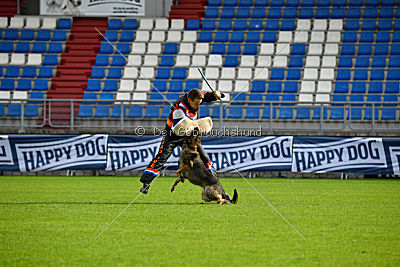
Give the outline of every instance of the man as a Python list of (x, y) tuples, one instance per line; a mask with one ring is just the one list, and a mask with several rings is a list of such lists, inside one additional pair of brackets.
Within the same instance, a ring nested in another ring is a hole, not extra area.
[[(149, 164), (142, 175), (140, 180), (143, 184), (140, 192), (147, 194), (150, 184), (157, 175), (176, 147), (181, 145), (186, 136), (190, 134), (196, 127), (200, 129), (200, 133), (205, 133), (210, 130), (212, 126), (212, 122), (210, 118), (201, 119), (197, 121), (197, 112), (202, 102), (208, 103), (224, 97), (219, 91), (203, 93), (198, 89), (193, 89), (179, 98), (173, 105), (168, 118), (167, 117), (166, 133), (161, 142), (159, 150), (156, 156)], [(212, 163), (209, 159), (202, 146), (198, 146), (198, 151), (202, 160), (207, 168), (212, 172), (213, 168)]]

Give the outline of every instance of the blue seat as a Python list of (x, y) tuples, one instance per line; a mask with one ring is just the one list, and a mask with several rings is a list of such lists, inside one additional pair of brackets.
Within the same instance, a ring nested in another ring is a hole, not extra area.
[(341, 67), (349, 67), (351, 68), (353, 64), (352, 61), (353, 61), (353, 57), (349, 56), (340, 56), (339, 58), (339, 62), (338, 66)]
[(180, 95), (181, 94), (175, 93), (166, 93), (166, 99), (172, 102), (174, 102), (179, 99)]
[(37, 73), (37, 70), (35, 66), (24, 66), (23, 68), (21, 77), (26, 78), (32, 78), (36, 77)]
[(245, 6), (245, 7), (249, 7), (253, 5), (253, 0), (240, 0), (239, 5), (240, 7)]
[(125, 54), (125, 55), (130, 53), (130, 44), (128, 43), (117, 43), (116, 49), (119, 53), (124, 54)]
[(361, 28), (363, 30), (367, 30), (365, 31), (373, 30), (373, 32), (376, 28), (376, 22), (377, 24), (376, 20), (363, 20)]
[(225, 20), (220, 20), (219, 23), (218, 30), (232, 30), (233, 25), (233, 21), (230, 19), (223, 19)]
[(396, 0), (382, 0), (381, 2), (382, 6), (389, 6), (391, 7), (396, 5)]
[(287, 0), (286, 2), (286, 6), (291, 7), (298, 7), (300, 5), (300, 1), (298, 0)]
[(159, 117), (163, 118), (167, 118), (169, 115), (171, 111), (171, 110), (170, 106), (166, 105), (165, 105), (162, 107), (161, 116)]
[(237, 55), (241, 54), (241, 46), (240, 44), (236, 44), (228, 43), (228, 47), (227, 52), (228, 55)]
[(258, 51), (257, 44), (247, 44), (247, 42), (244, 46), (244, 49), (243, 54), (246, 55), (257, 55), (258, 53)]
[(164, 45), (164, 49), (163, 53), (166, 54), (177, 54), (178, 50), (178, 48), (177, 43), (167, 43)]
[(317, 6), (320, 7), (329, 7), (331, 4), (331, 0), (318, 0), (317, 2)]
[(94, 117), (101, 118), (108, 118), (110, 114), (110, 106), (106, 105), (98, 105), (96, 108), (95, 114)]
[(362, 17), (367, 18), (377, 18), (378, 16), (378, 12), (377, 14), (378, 9), (376, 8), (370, 8), (368, 7), (364, 9), (364, 16)]
[(364, 101), (364, 96), (361, 94), (351, 94), (350, 97), (350, 101), (349, 118), (352, 119), (361, 119), (362, 117), (362, 108)]
[(389, 65), (388, 63), (389, 68), (394, 67), (394, 68), (398, 67), (396, 68), (400, 67), (400, 56), (390, 56), (389, 59)]
[(268, 6), (268, 0), (255, 0), (254, 6), (259, 7), (264, 7)]
[(372, 67), (386, 67), (386, 57), (380, 56), (374, 56), (372, 59)]
[(366, 93), (366, 82), (354, 81), (352, 85), (352, 89), (351, 93), (354, 94), (362, 94)]
[(198, 113), (200, 118), (209, 117), (210, 115), (210, 107), (206, 105), (201, 105), (199, 109), (199, 113)]
[(372, 44), (365, 44), (363, 43), (359, 45), (358, 50), (358, 55), (371, 55), (372, 53)]
[[(329, 8), (324, 8), (318, 7), (316, 10), (316, 16), (314, 16), (318, 19), (326, 19), (330, 17), (330, 12)], [(344, 18), (344, 13), (343, 16)]]
[(23, 29), (21, 32), (21, 34), (19, 40), (22, 41), (32, 41), (34, 38), (34, 31), (31, 29)]
[(93, 116), (93, 106), (91, 105), (80, 105), (79, 110), (77, 117), (80, 118), (89, 118)]
[(378, 31), (376, 37), (376, 42), (385, 43), (391, 42), (390, 41), (390, 32), (388, 31)]
[(175, 64), (174, 60), (174, 56), (163, 55), (161, 56), (160, 65), (162, 67), (170, 67), (174, 65)]
[(147, 118), (159, 118), (160, 116), (160, 106), (156, 105), (148, 105), (147, 107), (146, 105), (144, 117)]
[(14, 79), (10, 79), (5, 78), (1, 79), (1, 83), (0, 88), (2, 90), (13, 90), (15, 86), (14, 83)]
[(395, 120), (396, 118), (396, 107), (395, 107), (398, 103), (398, 96), (393, 94), (385, 94), (383, 100), (383, 104), (381, 118), (383, 120)]
[(381, 96), (377, 94), (368, 94), (367, 97), (367, 104), (364, 111), (364, 119), (370, 120), (372, 119), (372, 115), (374, 112), (374, 119), (376, 119), (376, 121), (379, 117), (379, 109), (381, 100)]
[(34, 83), (34, 85), (33, 90), (44, 91), (48, 90), (48, 81), (45, 79), (36, 79)]
[(250, 16), (254, 19), (260, 18), (263, 19), (266, 17), (266, 10), (265, 8), (255, 7), (252, 10), (252, 16)]
[(263, 21), (261, 20), (254, 19), (249, 21), (249, 26), (248, 30), (256, 31), (260, 31), (263, 30)]
[(371, 58), (364, 56), (360, 56), (356, 58), (356, 62), (355, 67), (367, 67), (368, 69), (369, 65), (369, 59)]
[(394, 16), (394, 9), (391, 7), (382, 7), (380, 8), (379, 17), (382, 18), (393, 18)]
[(264, 93), (266, 89), (266, 82), (264, 81), (255, 80), (255, 82), (254, 80), (252, 84), (251, 91), (252, 93), (256, 93), (259, 92)]
[(249, 102), (248, 105), (262, 105), (263, 101), (263, 95), (259, 93), (255, 93), (251, 92), (253, 93), (249, 94), (249, 100), (248, 98)]
[(387, 80), (400, 80), (400, 69), (396, 68), (397, 69), (389, 68), (387, 72)]
[(43, 92), (31, 92), (30, 94), (28, 103), (39, 103), (43, 102), (44, 98), (44, 96)]
[(120, 37), (119, 41), (122, 42), (133, 42), (134, 38), (134, 32), (132, 31), (122, 31)]
[(282, 99), (281, 99), (283, 103), (282, 102), (282, 106), (293, 106), (296, 100), (296, 95), (294, 94), (282, 94)]
[(297, 110), (296, 115), (296, 119), (310, 119), (311, 113), (311, 108), (309, 107), (298, 107)]
[(95, 93), (88, 92), (84, 92), (83, 99), (84, 100), (86, 100), (81, 103), (86, 104), (94, 104), (97, 102), (95, 101), (88, 101), (91, 100), (97, 100), (97, 94)]
[(285, 70), (281, 68), (273, 68), (271, 71), (271, 75), (270, 79), (273, 80), (284, 80), (285, 72)]
[(231, 106), (229, 109), (229, 111), (228, 118), (235, 119), (241, 119), (243, 116), (243, 110), (242, 106)]
[(21, 115), (21, 105), (19, 104), (11, 104), (9, 105), (8, 106), (8, 111), (6, 116), (9, 117), (20, 117)]
[(315, 0), (302, 0), (302, 2), (301, 6), (308, 7), (314, 7), (316, 5)]
[(16, 43), (16, 47), (14, 52), (19, 53), (29, 53), (30, 51), (30, 43), (28, 43), (30, 42), (20, 41)]
[(363, 6), (364, 2), (364, 0), (351, 0), (353, 1), (349, 1), (349, 6), (354, 7), (358, 7)]
[[(389, 49), (388, 44), (387, 44), (377, 43), (379, 44), (375, 44), (375, 48), (374, 53), (376, 55), (387, 55), (389, 53)], [(395, 45), (394, 43), (393, 45)], [(400, 48), (399, 46), (398, 48)]]
[(66, 41), (67, 39), (67, 35), (65, 30), (54, 30), (53, 33), (53, 35), (51, 40), (54, 41)]
[(313, 115), (312, 119), (316, 120), (320, 120), (321, 118), (321, 114), (323, 119), (327, 119), (328, 115), (328, 111), (327, 107), (323, 107), (322, 110), (320, 106), (315, 106), (313, 109)]
[(174, 68), (173, 70), (172, 79), (186, 79), (187, 74), (186, 72), (186, 68)]
[(17, 29), (6, 29), (5, 31), (4, 40), (17, 40), (19, 38), (19, 34)]
[(211, 42), (212, 40), (212, 32), (210, 31), (200, 31), (199, 35), (198, 42)]
[(400, 90), (399, 82), (397, 81), (395, 82), (391, 81), (387, 81), (386, 84), (385, 93), (388, 94), (390, 93), (399, 94)]
[(103, 67), (92, 67), (92, 72), (90, 78), (96, 78), (100, 79), (105, 77), (105, 68)]
[(45, 53), (47, 49), (47, 46), (45, 42), (34, 42), (33, 44), (32, 51), (30, 52), (35, 53)]
[(96, 56), (96, 60), (94, 66), (108, 66), (109, 64), (109, 56), (107, 55), (103, 55), (99, 54), (97, 55)]
[(348, 30), (355, 30), (355, 31), (359, 30), (359, 20), (349, 20), (349, 18), (346, 22), (345, 28), (343, 29)]
[(112, 60), (111, 66), (124, 66), (126, 65), (126, 61), (124, 56), (117, 54), (119, 55), (113, 55)]
[(234, 93), (232, 96), (232, 105), (244, 105), (246, 100), (246, 94), (242, 93)]
[(292, 119), (293, 117), (293, 107), (287, 107), (281, 106), (279, 110), (279, 119)]
[(279, 20), (267, 20), (265, 30), (270, 31), (278, 31), (280, 27), (279, 26)]
[(373, 80), (384, 80), (385, 76), (385, 71), (384, 69), (380, 69), (374, 68), (376, 69), (371, 69), (371, 74), (370, 79)]
[(169, 86), (169, 92), (182, 92), (183, 90), (183, 81), (179, 80), (171, 80)]
[(283, 20), (281, 26), (280, 30), (285, 31), (293, 31), (295, 28), (295, 21), (293, 20)]
[(104, 34), (104, 40), (112, 42), (116, 42), (118, 39), (118, 31), (112, 30), (106, 30)]
[(229, 41), (234, 42), (238, 42), (240, 43), (244, 41), (244, 32), (240, 31), (233, 31), (231, 34), (231, 40)]
[(9, 42), (4, 41), (0, 42), (0, 52), (4, 52), (8, 53), (13, 52), (13, 42)]
[(200, 80), (186, 80), (185, 87), (185, 92), (190, 91), (192, 89), (196, 88), (200, 88), (199, 81)]
[(392, 42), (400, 42), (400, 31), (394, 31), (393, 34)]
[(348, 93), (349, 91), (349, 83), (347, 82), (340, 81), (336, 81), (335, 86), (334, 93)]
[(260, 108), (258, 107), (248, 107), (247, 106), (246, 111), (245, 119), (259, 119), (260, 115)]
[[(112, 109), (111, 116), (113, 118), (119, 118), (121, 117), (121, 105), (114, 105)], [(122, 109), (123, 113), (122, 111), (122, 116), (125, 117), (127, 113), (127, 106), (122, 106), (123, 107)]]
[(107, 78), (112, 79), (120, 79), (122, 76), (122, 69), (119, 67), (111, 67), (109, 68), (108, 69), (108, 73)]
[(6, 72), (4, 76), (5, 77), (19, 77), (20, 75), (20, 70), (19, 66), (10, 66), (10, 65), (6, 67)]
[(229, 41), (229, 32), (225, 31), (217, 31), (215, 34), (215, 38), (214, 42), (224, 42), (224, 43)]
[(276, 32), (269, 32), (265, 31), (263, 34), (262, 42), (269, 43), (275, 43), (277, 41)]
[(297, 8), (286, 7), (285, 9), (284, 7), (283, 14), (283, 18), (290, 19), (297, 18)]
[(351, 70), (349, 69), (345, 69), (341, 68), (343, 69), (338, 69), (337, 72), (337, 80), (350, 80), (351, 78)]
[(139, 118), (143, 117), (143, 108), (140, 106), (130, 106), (129, 109), (128, 116), (126, 117), (131, 118)]
[(378, 0), (366, 0), (365, 5), (368, 6), (379, 6), (379, 2), (381, 1)]
[(234, 22), (233, 26), (233, 30), (238, 31), (248, 30), (247, 29), (247, 20), (239, 19), (235, 19)]
[(157, 72), (156, 79), (169, 79), (171, 74), (171, 69), (166, 67), (164, 68), (165, 67), (162, 67), (158, 68)]
[(220, 18), (234, 18), (235, 16), (235, 8), (229, 7), (223, 7), (222, 9)]
[[(219, 12), (218, 8), (212, 7), (206, 7), (204, 18), (218, 18), (219, 16)], [(198, 29), (193, 29), (189, 28), (189, 29), (187, 27), (187, 30), (197, 30)]]
[(228, 7), (237, 6), (238, 4), (238, 0), (224, 0), (223, 5), (224, 6), (230, 6)]
[(260, 40), (260, 33), (258, 32), (248, 32), (247, 35), (246, 42), (254, 42), (258, 43)]
[(298, 82), (290, 81), (286, 81), (284, 87), (283, 92), (286, 93), (297, 93), (298, 91)]
[[(393, 27), (394, 30), (400, 30), (400, 19), (396, 19)], [(398, 13), (400, 13), (399, 11)]]
[[(390, 55), (400, 55), (400, 44), (398, 44), (392, 43), (391, 48)], [(380, 44), (376, 44), (376, 47), (378, 46)], [(377, 47), (375, 50), (375, 53), (376, 51)]]
[(313, 14), (313, 8), (307, 8), (309, 7), (305, 8), (304, 7), (300, 9), (300, 14), (299, 18), (304, 19), (312, 19), (314, 15)]
[(20, 90), (30, 90), (32, 87), (32, 83), (31, 79), (19, 79), (18, 81), (17, 88), (15, 89)]
[(122, 27), (122, 20), (120, 19), (110, 19), (109, 18), (108, 23), (107, 29), (110, 30), (120, 30)]
[(153, 84), (154, 88), (153, 87), (152, 91), (157, 92), (165, 92), (167, 89), (167, 81), (165, 80), (154, 80)]
[(230, 55), (231, 56), (225, 56), (224, 67), (237, 67), (238, 65), (238, 56), (234, 56)]
[[(345, 17), (345, 9), (343, 8), (332, 8), (331, 13), (331, 18), (334, 19), (344, 19)], [(329, 9), (328, 11), (328, 17), (329, 15)]]
[(104, 101), (100, 101), (99, 104), (110, 104), (112, 103), (114, 99), (114, 95), (113, 93), (103, 92), (101, 94), (100, 92), (99, 100), (103, 100)]
[(289, 80), (300, 80), (301, 76), (301, 69), (289, 68), (287, 72), (287, 76), (286, 79)]
[(356, 8), (352, 7), (353, 8), (348, 8), (347, 13), (347, 18), (351, 18), (358, 19), (361, 17), (361, 10), (360, 8)]
[(101, 54), (112, 54), (114, 50), (113, 46), (110, 43), (106, 42), (103, 41), (100, 45), (100, 49), (98, 53)]
[(45, 54), (44, 57), (43, 61), (43, 65), (48, 66), (54, 66), (58, 64), (58, 59), (57, 55), (55, 55)]
[(357, 32), (345, 31), (343, 35), (343, 42), (348, 43), (356, 43), (357, 41)]
[(103, 91), (111, 91), (116, 92), (118, 89), (118, 82), (119, 81), (115, 80), (106, 79), (104, 82), (104, 86)]
[(89, 79), (87, 84), (86, 91), (100, 91), (101, 89), (101, 80), (93, 79)]
[(222, 0), (209, 0), (208, 2), (208, 6), (218, 7), (222, 5)]
[(383, 20), (378, 20), (378, 30), (392, 30), (392, 20), (390, 19), (381, 19)]
[(48, 30), (38, 30), (37, 35), (36, 41), (49, 41), (50, 39), (50, 31)]
[(47, 52), (48, 53), (62, 53), (62, 43), (60, 42), (50, 42), (49, 45)]
[(201, 29), (203, 30), (207, 30), (211, 31), (216, 29), (216, 24), (214, 19), (206, 19), (208, 20), (203, 20), (202, 23)]
[(290, 54), (295, 55), (305, 55), (306, 51), (306, 47), (305, 44), (297, 44), (297, 43), (292, 45), (292, 53)]
[(354, 80), (368, 80), (368, 69), (355, 69), (354, 72)]
[(72, 22), (70, 18), (61, 18), (59, 19), (58, 20), (57, 29), (71, 29), (72, 25)]
[(270, 8), (268, 14), (267, 18), (272, 19), (280, 19), (282, 15), (282, 11), (281, 8)]
[(137, 28), (137, 20), (135, 19), (125, 19), (124, 22), (123, 29), (126, 30), (136, 30)]
[(241, 7), (237, 8), (236, 18), (250, 18), (250, 8), (246, 7)]
[(271, 119), (269, 118), (275, 119), (276, 117), (276, 107), (272, 107), (272, 110), (270, 106), (266, 106), (263, 108), (262, 115), (262, 119)]
[(370, 81), (369, 86), (368, 94), (382, 94), (383, 92), (383, 83), (380, 81)]
[[(188, 19), (186, 24), (186, 28), (184, 29), (189, 30), (199, 30), (200, 28), (200, 21), (197, 19)], [(214, 9), (216, 8), (213, 9), (217, 11), (217, 16), (214, 18), (218, 17), (218, 9)], [(206, 10), (206, 13), (212, 11), (208, 11), (209, 9), (208, 7)], [(208, 16), (204, 16), (207, 18), (208, 18)]]
[(220, 118), (221, 113), (220, 115), (221, 110), (222, 108), (222, 118), (225, 118), (226, 116), (226, 110), (224, 106), (214, 106), (213, 108), (211, 117), (214, 118)]
[(279, 99), (279, 94), (271, 93), (267, 93), (265, 97), (265, 101), (267, 105), (271, 105), (269, 104), (273, 103), (271, 104), (275, 106), (278, 105)]

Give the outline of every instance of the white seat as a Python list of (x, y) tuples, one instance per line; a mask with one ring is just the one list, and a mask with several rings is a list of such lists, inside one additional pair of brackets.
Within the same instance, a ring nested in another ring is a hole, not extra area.
[(131, 100), (131, 93), (127, 92), (117, 92), (116, 96), (116, 100), (118, 101), (127, 100), (127, 101)]
[(274, 46), (274, 44), (270, 43), (261, 43), (260, 50), (259, 54), (262, 55), (273, 55), (275, 51)]
[[(209, 92), (211, 92), (211, 90), (205, 81), (204, 83), (203, 81), (202, 86), (202, 91)], [(207, 79), (212, 88), (215, 90), (216, 86), (216, 80), (213, 80)]]
[(146, 48), (146, 44), (144, 43), (138, 43), (134, 42), (132, 45), (131, 55), (132, 54), (141, 54), (139, 55), (145, 54)]
[(294, 39), (293, 42), (296, 43), (307, 43), (308, 41), (308, 32), (306, 31), (296, 31), (294, 35)]
[(135, 41), (138, 42), (148, 42), (150, 39), (150, 35), (149, 31), (139, 30), (140, 31), (136, 31), (136, 37)]
[(6, 17), (0, 17), (0, 28), (7, 28), (8, 26), (8, 18)]
[(242, 55), (240, 61), (240, 66), (243, 67), (254, 67), (255, 65), (255, 56), (251, 55)]
[(11, 17), (10, 21), (9, 28), (17, 28), (19, 29), (24, 27), (24, 18), (22, 17)]
[(268, 80), (269, 75), (268, 74), (268, 68), (264, 68), (266, 67), (262, 68), (256, 68), (254, 72), (254, 76), (253, 79), (256, 80)]
[(134, 87), (134, 80), (130, 79), (121, 79), (119, 86), (119, 91), (133, 91)]
[[(227, 92), (229, 93), (233, 91), (233, 84), (232, 80), (220, 80), (218, 83), (218, 91), (223, 92), (223, 93)], [(225, 100), (225, 99), (226, 98), (222, 99)]]
[(144, 58), (143, 66), (153, 66), (153, 67), (158, 65), (158, 56), (156, 55), (145, 55)]
[(190, 56), (188, 55), (179, 55), (176, 57), (176, 61), (175, 66), (180, 67), (186, 67), (190, 66)]
[(289, 43), (289, 42), (285, 43), (278, 43), (276, 49), (276, 55), (289, 55), (290, 53), (290, 47), (291, 47)]
[[(27, 91), (14, 91), (13, 94), (13, 100), (26, 100), (28, 98)], [(18, 102), (20, 101), (15, 101)]]
[(135, 66), (137, 67), (142, 65), (142, 56), (140, 55), (129, 55), (128, 57), (128, 61), (126, 65), (129, 66)]
[(193, 54), (194, 46), (193, 48), (193, 43), (181, 43), (179, 49), (179, 54), (191, 54), (189, 55)]
[(184, 30), (184, 19), (172, 19), (171, 22), (170, 30)]
[(270, 56), (258, 56), (257, 63), (256, 67), (266, 67), (268, 64), (268, 67), (271, 67), (272, 63), (272, 57)]
[(42, 54), (30, 53), (32, 54), (28, 54), (28, 59), (26, 64), (29, 65), (31, 65), (38, 66), (42, 64)]
[(223, 67), (221, 71), (221, 75), (220, 79), (225, 79), (232, 80), (236, 78), (236, 71), (234, 67)]
[(151, 85), (149, 81), (148, 80), (144, 80), (140, 79), (141, 80), (137, 80), (136, 84), (135, 91), (150, 91), (151, 87)]
[(206, 59), (205, 55), (193, 55), (192, 58), (192, 64), (191, 64), (192, 66), (203, 67), (206, 65)]
[(40, 27), (40, 18), (38, 17), (27, 17), (25, 28), (30, 29), (39, 29)]
[(322, 60), (322, 64), (321, 67), (336, 67), (336, 56), (323, 56)]
[(280, 31), (278, 35), (278, 42), (283, 43), (288, 43), (292, 41), (292, 32), (288, 31)]
[(159, 18), (155, 20), (155, 25), (154, 29), (157, 30), (168, 30), (169, 28), (169, 23), (168, 19), (164, 18)]
[(126, 66), (124, 70), (123, 78), (137, 79), (136, 78), (138, 77), (138, 69), (134, 67)]
[(151, 36), (151, 42), (164, 42), (165, 38), (165, 32), (163, 31), (152, 31)]
[[(298, 100), (300, 105), (307, 105), (309, 101), (310, 105), (313, 101), (313, 94), (307, 93), (300, 93), (299, 96)], [(302, 102), (304, 103), (301, 103)]]
[(207, 67), (205, 70), (205, 77), (208, 79), (219, 79), (220, 74), (219, 72), (219, 68), (215, 67)]
[(222, 56), (220, 55), (215, 54), (211, 54), (210, 56), (209, 54), (208, 61), (208, 66), (222, 66)]
[(324, 31), (327, 29), (327, 20), (325, 19), (316, 19), (315, 21), (314, 19), (313, 30), (317, 30)]
[(197, 41), (197, 32), (195, 31), (184, 31), (183, 33), (183, 37), (182, 42), (191, 42), (193, 43)]
[(302, 30), (307, 31), (311, 29), (311, 20), (300, 19), (297, 21), (297, 25), (296, 29), (297, 31), (301, 31)]
[(309, 55), (321, 55), (322, 53), (322, 44), (320, 43), (311, 43), (310, 45), (309, 43), (308, 54)]
[(341, 40), (341, 33), (338, 31), (328, 31), (327, 36), (326, 42), (337, 43), (339, 43)]
[(301, 83), (300, 92), (303, 93), (314, 93), (315, 91), (315, 81), (302, 81)]
[[(202, 77), (197, 68), (198, 67), (191, 67), (190, 66), (188, 75), (187, 79), (197, 79), (201, 80), (202, 78)], [(203, 67), (205, 65), (204, 63)]]
[(237, 80), (235, 81), (234, 92), (248, 92), (249, 90), (249, 81), (243, 80)]
[(11, 58), (10, 65), (24, 65), (25, 63), (25, 54), (17, 53), (13, 53), (12, 55), (11, 53)]
[(167, 38), (166, 42), (174, 42), (179, 43), (181, 40), (181, 32), (179, 31), (168, 31)]
[(304, 68), (303, 79), (306, 80), (317, 80), (318, 78), (318, 69), (316, 68)]
[(143, 67), (140, 69), (139, 78), (144, 79), (144, 78), (149, 79), (153, 79), (155, 76), (155, 72), (153, 67)]
[(332, 68), (321, 68), (320, 71), (320, 75), (319, 79), (322, 80), (330, 80), (330, 81), (334, 79), (334, 69)]
[(315, 43), (324, 43), (325, 39), (325, 33), (322, 31), (314, 31), (311, 33), (311, 37), (310, 42)]
[(5, 91), (1, 90), (0, 93), (0, 99), (9, 99), (7, 100), (0, 100), (0, 103), (5, 103), (9, 102), (10, 99), (11, 101), (10, 92), (11, 91)]
[(7, 53), (0, 53), (0, 65), (7, 65), (9, 62), (9, 54)]
[[(132, 95), (132, 100), (139, 101), (147, 101), (147, 93), (143, 92), (134, 92)], [(138, 104), (143, 105), (147, 103), (145, 102), (135, 102), (135, 104)]]
[(332, 30), (339, 31), (343, 30), (343, 20), (339, 19), (330, 19), (329, 24), (329, 26), (328, 30)]
[(322, 102), (330, 102), (330, 95), (328, 94), (316, 94), (315, 98), (315, 102), (317, 103)]
[(237, 79), (242, 80), (251, 80), (253, 76), (252, 69), (253, 68), (238, 68), (238, 70)]
[(145, 18), (138, 20), (140, 21), (139, 30), (152, 30), (154, 26), (154, 22), (153, 19), (143, 19)]
[(331, 93), (332, 91), (332, 82), (330, 81), (318, 81), (317, 88), (317, 93)]
[(161, 54), (162, 48), (161, 43), (157, 42), (153, 43), (154, 42), (149, 42), (147, 46), (147, 50), (146, 54), (154, 54), (158, 55)]
[(42, 27), (40, 28), (45, 29), (55, 29), (56, 27), (56, 18), (54, 17), (44, 17), (42, 23)]
[(276, 56), (273, 62), (273, 67), (280, 67), (284, 68), (287, 67), (288, 59), (287, 61), (287, 56)]
[(198, 54), (209, 54), (210, 50), (209, 52), (209, 44), (207, 43), (196, 43), (195, 48), (195, 52), (193, 53)]
[(320, 57), (318, 56), (307, 56), (306, 59), (305, 67), (320, 67)]
[(339, 51), (339, 45), (336, 43), (327, 43), (329, 44), (325, 44), (325, 48), (324, 55), (338, 55)]

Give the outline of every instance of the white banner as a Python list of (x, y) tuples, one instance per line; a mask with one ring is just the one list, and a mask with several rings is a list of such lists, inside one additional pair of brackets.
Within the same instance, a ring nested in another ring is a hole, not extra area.
[(9, 136), (5, 136), (1, 135), (0, 138), (0, 165), (14, 165), (13, 155), (12, 155), (10, 143), (8, 137)]
[(40, 11), (40, 15), (65, 15), (77, 17), (82, 16), (145, 16), (145, 0), (41, 0)]

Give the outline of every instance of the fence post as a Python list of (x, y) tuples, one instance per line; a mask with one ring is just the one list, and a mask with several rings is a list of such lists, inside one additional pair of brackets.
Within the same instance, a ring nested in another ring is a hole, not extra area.
[(18, 133), (25, 133), (24, 124), (24, 101), (21, 101), (21, 109), (20, 124), (20, 130), (19, 128)]
[(375, 127), (375, 103), (373, 103), (372, 106), (372, 115), (371, 130), (371, 136), (376, 136)]
[(72, 100), (70, 100), (70, 130), (73, 131), (74, 129), (74, 125), (73, 127), (74, 121), (74, 101)]
[(323, 106), (321, 103), (320, 112), (320, 127), (318, 135), (319, 133), (319, 135), (323, 135), (324, 134), (323, 129)]
[(123, 102), (121, 102), (120, 107), (121, 105), (120, 112), (120, 130), (122, 134), (124, 127), (124, 120), (123, 122), (124, 116), (124, 112), (123, 107), (124, 109)]

